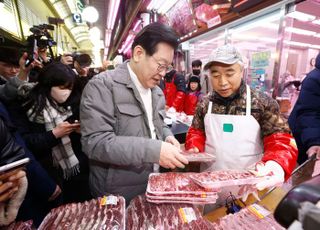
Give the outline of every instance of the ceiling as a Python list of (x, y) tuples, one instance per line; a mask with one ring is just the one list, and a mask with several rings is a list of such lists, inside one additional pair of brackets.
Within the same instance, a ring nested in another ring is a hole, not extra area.
[[(246, 24), (244, 23), (240, 25), (236, 29), (232, 31), (230, 36), (232, 43), (237, 45), (240, 50), (250, 50), (257, 51), (272, 47), (275, 49), (277, 40), (280, 20), (279, 16), (274, 17), (270, 16), (269, 19), (259, 17), (252, 22)], [(320, 50), (320, 25), (315, 24), (310, 21), (301, 21), (286, 15), (285, 20), (286, 24), (285, 28), (284, 37), (285, 44), (294, 49), (307, 49), (311, 48)], [(211, 52), (219, 45), (225, 44), (225, 30), (211, 32), (197, 39), (195, 39), (190, 42), (190, 50), (191, 60), (201, 58), (205, 63)], [(320, 1), (312, 0), (306, 0), (296, 5), (294, 10), (316, 16), (316, 19), (320, 19)], [(301, 29), (306, 31), (297, 31), (301, 34), (294, 33), (291, 28)], [(315, 35), (307, 35), (308, 31), (315, 32)]]
[[(114, 26), (112, 27), (112, 31), (108, 30), (107, 26), (109, 22), (108, 22), (110, 15), (109, 15), (112, 11), (111, 6), (109, 10), (108, 6), (113, 4), (117, 1), (115, 0), (108, 0), (110, 1), (102, 0), (90, 0), (89, 4), (97, 9), (99, 13), (99, 20), (91, 26), (96, 26), (100, 29), (101, 33), (101, 38), (104, 42), (104, 46), (105, 50), (102, 54), (107, 58), (111, 58), (112, 53), (116, 53), (119, 48), (121, 42), (124, 40), (128, 30), (132, 24), (134, 19), (137, 15), (140, 8), (143, 2), (147, 2), (150, 0), (120, 0), (119, 6), (115, 20)], [(107, 36), (110, 36), (110, 42), (107, 37)], [(109, 31), (112, 34), (108, 35)]]
[[(75, 24), (72, 20), (71, 14), (76, 10), (73, 9), (75, 2), (74, 0), (45, 0), (52, 4), (61, 18), (65, 20), (65, 25), (78, 43), (80, 50), (90, 53), (95, 45), (99, 50), (102, 59), (112, 59), (118, 52), (124, 44), (128, 36), (133, 33), (132, 28), (139, 18), (141, 13), (146, 12), (146, 9), (151, 0), (120, 0), (118, 13), (115, 20), (113, 30), (108, 30), (107, 28), (110, 12), (113, 5), (112, 4), (118, 0), (81, 0), (87, 5), (93, 6), (99, 11), (99, 18), (97, 22), (93, 23), (89, 23)], [(272, 20), (267, 24), (257, 25), (243, 31), (235, 32), (230, 37), (233, 42), (251, 49), (259, 49), (269, 45), (275, 46), (278, 33), (279, 17)], [(223, 22), (222, 24), (210, 29), (215, 32), (204, 34), (205, 30), (200, 30), (192, 36), (198, 36), (194, 40), (190, 41), (191, 47), (190, 52), (192, 60), (198, 57), (206, 59), (209, 55), (211, 51), (219, 45), (225, 43), (224, 30), (218, 31), (213, 29), (223, 27)], [(320, 19), (320, 5), (319, 0), (307, 0), (300, 3), (296, 6), (296, 10), (314, 15)], [(307, 36), (303, 34), (290, 33), (286, 30), (286, 38), (293, 42), (313, 44), (320, 46), (320, 41), (319, 37), (311, 36)], [(320, 25), (316, 25), (309, 22), (303, 22), (287, 17), (286, 21), (290, 27), (313, 31), (320, 34)], [(99, 42), (91, 42), (89, 32), (91, 27), (98, 27), (101, 32)], [(110, 43), (106, 41), (110, 35)], [(233, 20), (226, 20), (226, 24)], [(73, 6), (69, 3), (73, 1)], [(303, 47), (296, 46), (298, 49)], [(202, 34), (205, 36), (199, 36)]]

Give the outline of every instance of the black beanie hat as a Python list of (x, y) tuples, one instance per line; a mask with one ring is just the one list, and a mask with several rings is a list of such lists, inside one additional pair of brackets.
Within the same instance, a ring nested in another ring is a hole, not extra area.
[(200, 80), (198, 76), (194, 75), (193, 74), (190, 78), (189, 82), (198, 82), (196, 83), (200, 84)]
[(8, 47), (0, 47), (0, 61), (6, 63), (11, 64), (15, 66), (19, 67), (19, 61), (20, 57), (19, 52), (17, 49)]
[(200, 91), (201, 90), (200, 79), (198, 76), (194, 75), (192, 75), (189, 80), (187, 88), (189, 90), (191, 90), (190, 86), (191, 82), (197, 82), (198, 84), (197, 92), (198, 91)]

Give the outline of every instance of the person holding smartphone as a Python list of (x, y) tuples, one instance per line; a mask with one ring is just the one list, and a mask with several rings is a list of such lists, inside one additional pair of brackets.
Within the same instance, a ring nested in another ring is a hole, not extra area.
[[(28, 187), (26, 195), (23, 202), (20, 207), (16, 220), (16, 221), (20, 221), (33, 220), (33, 223), (36, 227), (40, 225), (43, 219), (47, 214), (51, 208), (56, 207), (62, 202), (61, 195), (61, 190), (60, 188), (47, 173), (43, 167), (39, 163), (34, 156), (26, 146), (21, 136), (18, 132), (16, 128), (12, 123), (11, 118), (4, 103), (0, 99), (0, 119), (2, 119), (11, 135), (14, 137), (16, 143), (22, 147), (23, 147), (25, 155), (30, 162), (26, 165), (26, 171), (28, 182)], [(0, 168), (7, 167), (12, 164), (6, 164), (5, 166), (1, 166)], [(2, 189), (6, 188), (6, 184)], [(17, 161), (13, 162), (17, 164)]]
[(81, 150), (80, 136), (79, 134), (80, 122), (74, 122), (77, 118), (74, 117), (73, 108), (67, 101), (74, 87), (75, 74), (70, 67), (59, 62), (54, 62), (44, 67), (40, 73), (38, 84), (32, 87), (25, 85), (19, 88), (19, 95), (23, 99), (10, 108), (10, 110), (14, 123), (18, 128), (27, 146), (50, 175), (61, 188), (63, 197), (63, 202), (77, 202), (87, 200), (91, 198), (89, 190), (88, 179), (88, 160), (85, 154)]
[[(26, 194), (28, 184), (25, 172), (21, 168), (17, 168), (19, 169), (5, 171), (0, 173), (0, 226), (4, 226), (8, 225), (14, 221), (18, 213), (20, 207), (23, 201)], [(2, 119), (0, 119), (0, 165), (4, 165), (13, 161), (23, 158), (25, 155), (24, 149), (19, 145), (15, 141), (13, 137), (8, 130)]]

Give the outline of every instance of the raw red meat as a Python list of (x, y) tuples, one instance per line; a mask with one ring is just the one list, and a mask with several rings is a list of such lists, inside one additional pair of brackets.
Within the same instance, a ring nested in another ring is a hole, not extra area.
[(30, 221), (22, 222), (23, 221), (15, 222), (12, 223), (8, 226), (2, 226), (0, 229), (5, 230), (29, 230), (36, 229), (33, 226), (33, 222), (32, 220), (28, 220)]
[(205, 189), (201, 186), (195, 183), (190, 177), (190, 176), (199, 174), (197, 173), (176, 173), (170, 172), (168, 173), (154, 173), (150, 174), (147, 188), (147, 192), (150, 194), (162, 195), (167, 194), (190, 194), (195, 195), (193, 194), (202, 195), (215, 195), (217, 190), (213, 189)]
[[(241, 210), (241, 211), (234, 214), (230, 214), (226, 216), (219, 219), (216, 223), (216, 228), (217, 226), (221, 229), (226, 230), (232, 230), (236, 229), (247, 230), (257, 229), (262, 230), (271, 230), (269, 229), (278, 230), (284, 230), (284, 228), (279, 225), (274, 219), (270, 213), (270, 212), (265, 209), (261, 206), (255, 204)], [(254, 211), (251, 210), (252, 206)]]
[(119, 196), (113, 196), (112, 195), (102, 198), (94, 199), (87, 201), (83, 203), (73, 203), (64, 205), (54, 209), (48, 214), (40, 225), (39, 230), (45, 230), (66, 229), (70, 230), (75, 229), (75, 230), (82, 229), (94, 230), (95, 229), (110, 229), (125, 230), (125, 201), (123, 197)]
[(248, 171), (226, 170), (221, 170), (223, 171), (218, 171), (206, 172), (195, 174), (190, 175), (190, 178), (198, 185), (208, 189), (218, 189), (222, 187), (232, 186), (237, 185), (250, 185), (255, 184), (264, 179), (266, 178), (264, 177), (258, 177), (256, 176), (252, 173)]
[(205, 152), (193, 153), (186, 151), (181, 151), (181, 154), (185, 156), (189, 162), (211, 162), (215, 160), (215, 156)]
[(147, 197), (159, 197), (157, 198), (165, 197), (169, 199), (171, 198), (174, 199), (194, 199), (213, 198), (217, 198), (217, 193), (211, 194), (178, 194), (169, 194), (159, 195), (146, 192)]
[[(168, 230), (186, 230), (195, 229), (204, 230), (215, 229), (214, 227), (215, 225), (204, 219), (201, 215), (198, 209), (191, 205), (183, 204), (158, 204), (158, 205), (147, 202), (145, 196), (138, 196), (131, 201), (129, 206), (127, 210), (127, 230), (143, 230), (147, 229)], [(187, 213), (190, 215), (183, 215)]]

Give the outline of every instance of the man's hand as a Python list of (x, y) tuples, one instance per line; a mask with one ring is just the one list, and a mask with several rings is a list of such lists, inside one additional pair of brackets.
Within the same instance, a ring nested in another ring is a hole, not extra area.
[(169, 143), (163, 142), (162, 142), (160, 154), (159, 165), (165, 168), (168, 168), (175, 169), (176, 167), (183, 168), (186, 166), (183, 166), (189, 163), (187, 159), (181, 154), (179, 153), (180, 149)]
[(3, 180), (5, 181), (0, 181), (0, 202), (5, 202), (11, 198), (16, 191), (17, 193), (19, 186), (19, 179), (26, 176), (26, 174), (23, 170), (19, 169), (12, 172), (11, 171), (7, 173), (10, 175), (7, 179)]
[(46, 47), (44, 48), (38, 48), (37, 53), (38, 51), (38, 57), (40, 57), (42, 59), (43, 63), (47, 63), (49, 60), (48, 56), (47, 55), (47, 49)]
[(62, 55), (60, 61), (62, 64), (67, 65), (72, 65), (73, 63), (73, 58), (71, 53), (66, 53)]
[(265, 163), (261, 162), (257, 163), (256, 168), (256, 175), (259, 176), (267, 176), (266, 179), (256, 184), (256, 188), (260, 191), (266, 189), (264, 188), (272, 187), (280, 185), (284, 182), (285, 177), (285, 173), (283, 169), (277, 162), (270, 160)]
[(43, 66), (40, 61), (36, 60), (33, 60), (31, 64), (26, 67), (26, 62), (28, 58), (28, 55), (25, 51), (19, 60), (20, 71), (18, 75), (18, 78), (23, 81), (27, 81), (28, 77), (29, 74), (32, 68), (37, 67), (42, 68)]
[(320, 159), (320, 146), (314, 146), (310, 147), (307, 151), (307, 154), (309, 158), (314, 154), (317, 154), (317, 159)]
[(80, 68), (78, 73), (79, 75), (79, 76), (83, 77), (87, 77), (89, 72), (90, 67), (82, 67), (84, 68)]
[(18, 170), (17, 172), (12, 175), (8, 178), (8, 181), (12, 182), (16, 181), (25, 176), (26, 176), (26, 175), (25, 171), (21, 170)]
[(0, 182), (0, 202), (5, 202), (11, 198), (13, 194), (17, 191), (17, 187), (14, 186), (14, 183), (10, 182), (4, 182), (6, 183)]
[(165, 142), (170, 143), (175, 146), (179, 149), (180, 149), (180, 144), (177, 139), (173, 136), (167, 136), (165, 140)]
[(199, 153), (199, 149), (196, 147), (194, 147), (189, 149), (186, 151), (193, 153)]

